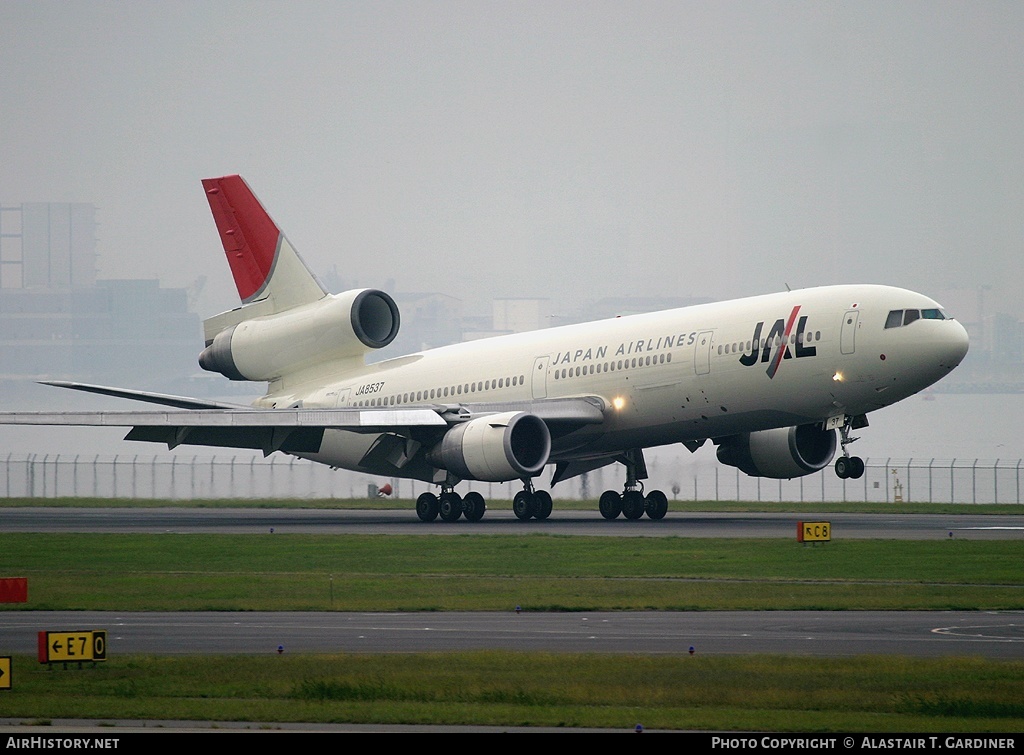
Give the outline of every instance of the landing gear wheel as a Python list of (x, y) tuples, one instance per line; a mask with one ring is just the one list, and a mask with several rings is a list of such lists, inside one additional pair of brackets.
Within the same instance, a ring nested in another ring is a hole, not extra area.
[(604, 491), (599, 500), (599, 510), (601, 514), (605, 519), (612, 520), (616, 519), (622, 511), (622, 498), (616, 491)]
[(465, 517), (467, 521), (474, 522), (480, 521), (484, 515), (486, 508), (485, 500), (481, 494), (476, 492), (468, 492), (462, 501)]
[(834, 467), (837, 477), (841, 479), (847, 479), (850, 475), (850, 457), (842, 456), (836, 460)]
[(858, 479), (863, 476), (865, 469), (865, 465), (863, 461), (860, 457), (850, 456), (840, 456), (835, 463), (835, 471), (837, 476), (841, 479)]
[(535, 496), (527, 491), (525, 490), (519, 492), (514, 496), (513, 503), (513, 512), (517, 518), (524, 521), (530, 519), (534, 514), (535, 507), (534, 500)]
[(654, 490), (647, 495), (645, 501), (645, 509), (648, 517), (653, 520), (659, 520), (664, 518), (667, 513), (668, 507), (668, 502), (667, 497), (661, 490)]
[(643, 495), (640, 491), (634, 490), (630, 490), (623, 493), (622, 500), (622, 512), (626, 519), (633, 520), (641, 518), (645, 511), (645, 503)]
[(455, 491), (441, 494), (440, 503), (440, 516), (443, 521), (448, 522), (456, 522), (463, 513), (463, 505), (461, 497)]
[(551, 514), (553, 507), (553, 503), (550, 494), (546, 491), (541, 490), (534, 493), (534, 517), (538, 520), (546, 520)]
[(850, 458), (852, 465), (850, 473), (850, 478), (854, 479), (858, 479), (862, 477), (865, 471), (865, 465), (862, 459), (855, 456)]
[(422, 493), (417, 499), (416, 504), (416, 512), (419, 519), (424, 522), (432, 522), (437, 518), (439, 511), (439, 505), (438, 498), (430, 492)]

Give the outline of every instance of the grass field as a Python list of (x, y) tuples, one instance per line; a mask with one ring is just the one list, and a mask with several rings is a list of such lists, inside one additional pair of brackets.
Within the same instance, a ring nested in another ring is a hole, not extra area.
[(306, 535), (46, 534), (0, 533), (0, 575), (29, 577), (31, 602), (26, 608), (57, 610), (293, 610), (401, 611), (506, 610), (518, 604), (527, 610), (769, 610), (1024, 609), (1024, 540), (883, 541), (859, 540), (808, 546), (782, 540), (574, 537), (543, 535), (328, 536)]
[[(1024, 609), (1024, 541), (839, 541), (815, 548), (777, 540), (574, 537), (527, 534), (511, 536), (120, 535), (0, 533), (0, 576), (26, 576), (30, 583), (30, 604), (3, 609), (392, 611), (507, 610), (518, 604), (525, 610)], [(63, 717), (389, 723), (439, 723), (540, 726), (718, 730), (727, 731), (1015, 732), (1024, 730), (1024, 663), (962, 658), (933, 660), (885, 657), (836, 658), (531, 654), (454, 652), (437, 654), (238, 657), (113, 657), (105, 664), (79, 671), (48, 670), (29, 658), (15, 657), (17, 686), (0, 698), (0, 716), (37, 721)]]
[(722, 731), (877, 732), (1020, 732), (1024, 726), (1024, 663), (995, 662), (974, 658), (936, 660), (877, 657), (811, 660), (784, 656), (655, 657), (638, 655), (523, 654), (491, 651), (418, 654), (227, 657), (123, 657), (83, 670), (46, 670), (29, 658), (15, 657), (17, 688), (0, 699), (0, 715), (38, 722), (56, 718), (147, 719), (278, 722), (464, 724), (515, 726), (596, 727), (627, 730), (640, 723), (647, 729)]

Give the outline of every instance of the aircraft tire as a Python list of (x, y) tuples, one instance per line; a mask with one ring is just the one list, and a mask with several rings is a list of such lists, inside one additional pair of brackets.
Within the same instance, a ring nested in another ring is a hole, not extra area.
[(468, 492), (463, 500), (464, 515), (467, 521), (474, 522), (480, 521), (484, 515), (486, 508), (485, 500), (482, 495), (476, 492)]
[(604, 491), (599, 500), (599, 510), (602, 516), (608, 520), (613, 520), (617, 518), (622, 511), (622, 498), (616, 491)]
[(461, 497), (455, 492), (443, 493), (440, 499), (439, 511), (441, 519), (446, 522), (455, 522), (460, 518), (463, 512), (463, 505)]
[(668, 502), (667, 498), (663, 492), (659, 490), (654, 490), (647, 495), (645, 501), (645, 510), (649, 518), (653, 520), (659, 520), (664, 518), (667, 513), (668, 507)]
[(538, 520), (546, 520), (551, 514), (553, 507), (553, 502), (550, 494), (546, 491), (535, 491), (534, 498), (535, 504), (534, 517)]
[(513, 512), (518, 519), (525, 521), (530, 519), (534, 514), (534, 496), (525, 490), (519, 492), (514, 496), (513, 503)]
[(850, 461), (849, 457), (841, 456), (836, 461), (834, 467), (837, 477), (841, 479), (847, 479), (850, 475)]
[(850, 474), (849, 475), (851, 479), (858, 479), (862, 477), (865, 471), (865, 465), (863, 459), (855, 456), (850, 458), (851, 466)]
[(437, 518), (439, 511), (439, 505), (437, 497), (429, 492), (421, 494), (417, 499), (416, 504), (416, 512), (419, 519), (424, 522), (432, 522)]
[(631, 520), (636, 520), (642, 517), (645, 512), (645, 505), (643, 495), (639, 491), (631, 490), (624, 493), (622, 499), (622, 512), (625, 518)]

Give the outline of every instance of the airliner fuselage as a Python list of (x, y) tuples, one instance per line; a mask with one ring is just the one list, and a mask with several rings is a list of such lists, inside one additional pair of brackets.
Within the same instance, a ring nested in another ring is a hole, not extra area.
[[(631, 448), (728, 437), (740, 433), (825, 422), (831, 418), (865, 415), (923, 390), (957, 366), (968, 348), (963, 326), (946, 316), (934, 300), (904, 289), (873, 285), (843, 285), (792, 291), (467, 342), (365, 366), (343, 376), (316, 375), (304, 384), (284, 385), (258, 402), (269, 407), (301, 403), (306, 407), (405, 407), (417, 405), (506, 404), (546, 399), (592, 397), (600, 398), (604, 419), (554, 439), (550, 462), (605, 456)], [(360, 437), (325, 439), (329, 451), (310, 458), (347, 467), (358, 467), (371, 440)], [(927, 313), (897, 327), (885, 327), (891, 312)]]

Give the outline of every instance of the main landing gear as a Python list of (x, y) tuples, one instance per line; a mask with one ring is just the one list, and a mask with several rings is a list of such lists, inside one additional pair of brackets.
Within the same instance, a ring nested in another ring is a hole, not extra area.
[(647, 472), (641, 449), (636, 449), (626, 453), (619, 461), (625, 464), (627, 472), (623, 494), (611, 490), (603, 492), (599, 500), (599, 510), (604, 519), (613, 520), (621, 514), (627, 519), (634, 520), (641, 518), (646, 513), (651, 520), (664, 519), (668, 509), (668, 498), (661, 490), (650, 491), (645, 497), (641, 480), (647, 477)]
[[(633, 449), (615, 458), (626, 466), (626, 479), (623, 492), (605, 491), (599, 499), (599, 510), (604, 519), (613, 520), (622, 515), (629, 520), (637, 520), (645, 515), (652, 520), (661, 520), (666, 516), (668, 509), (668, 497), (660, 490), (653, 490), (645, 495), (642, 480), (648, 477), (642, 449)], [(481, 494), (471, 491), (463, 497), (453, 490), (458, 478), (449, 477), (446, 483), (442, 484), (440, 496), (427, 491), (418, 497), (416, 503), (417, 516), (421, 521), (430, 522), (440, 517), (444, 522), (454, 522), (463, 517), (468, 521), (475, 522), (481, 520), (486, 510), (485, 500)], [(512, 509), (518, 520), (546, 520), (552, 513), (552, 497), (548, 491), (534, 489), (532, 478), (522, 478), (523, 489), (514, 495)]]
[[(836, 474), (840, 479), (858, 479), (862, 477), (865, 471), (865, 465), (863, 459), (857, 456), (851, 456), (847, 450), (847, 445), (859, 439), (850, 435), (850, 431), (853, 427), (853, 418), (848, 416), (840, 430), (840, 441), (842, 449), (842, 454), (836, 461), (834, 466)], [(863, 424), (858, 426), (863, 427), (866, 423), (866, 416)]]
[(454, 522), (464, 516), (467, 521), (475, 522), (481, 520), (486, 510), (485, 500), (481, 494), (476, 492), (468, 492), (464, 498), (456, 493), (452, 486), (442, 486), (440, 497), (428, 492), (422, 494), (417, 498), (416, 507), (417, 516), (421, 521), (428, 522), (434, 521), (439, 515), (444, 522)]
[(633, 489), (626, 488), (621, 495), (615, 491), (610, 490), (603, 493), (599, 500), (599, 510), (603, 517), (610, 520), (617, 518), (620, 513), (627, 519), (633, 520), (641, 518), (645, 513), (650, 519), (659, 520), (665, 517), (668, 509), (668, 498), (661, 490), (653, 490), (645, 496), (641, 485)]
[[(416, 512), (419, 519), (424, 522), (432, 522), (439, 517), (446, 522), (456, 522), (461, 516), (472, 523), (481, 520), (486, 510), (486, 503), (481, 493), (471, 492), (462, 497), (449, 485), (443, 485), (439, 496), (429, 492), (422, 493), (416, 500)], [(552, 499), (548, 491), (534, 490), (531, 479), (524, 481), (524, 490), (516, 494), (513, 501), (513, 510), (517, 518), (524, 520), (533, 519), (542, 520), (549, 518), (553, 507)]]
[(531, 478), (523, 479), (524, 489), (516, 494), (513, 499), (513, 511), (517, 518), (524, 521), (533, 518), (539, 520), (546, 520), (552, 512), (553, 504), (551, 496), (547, 491), (534, 489)]

